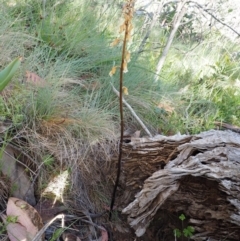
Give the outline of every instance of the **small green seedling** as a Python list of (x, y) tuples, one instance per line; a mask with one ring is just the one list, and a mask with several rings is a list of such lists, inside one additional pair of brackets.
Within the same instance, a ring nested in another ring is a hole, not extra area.
[(176, 238), (180, 238), (182, 234), (182, 233), (179, 229), (175, 229), (173, 230), (174, 232), (174, 237)]
[(194, 229), (192, 226), (186, 226), (188, 227), (183, 229), (183, 233), (185, 237), (189, 238), (193, 235)]
[(184, 214), (181, 214), (179, 217), (179, 219), (183, 222), (186, 218)]
[(178, 240), (176, 239), (182, 237), (182, 241), (184, 236), (185, 237), (189, 239), (188, 240), (191, 238), (194, 232), (194, 228), (192, 226), (188, 226), (185, 228), (183, 228), (183, 222), (186, 218), (184, 214), (181, 214), (179, 217), (179, 218), (182, 222), (182, 230), (176, 229), (173, 230), (175, 239), (175, 241)]

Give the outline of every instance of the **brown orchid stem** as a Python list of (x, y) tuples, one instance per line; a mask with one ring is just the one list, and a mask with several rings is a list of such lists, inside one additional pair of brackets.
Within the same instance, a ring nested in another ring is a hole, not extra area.
[(112, 195), (110, 208), (109, 215), (109, 220), (111, 220), (112, 214), (113, 209), (115, 201), (117, 189), (119, 182), (121, 171), (122, 150), (123, 140), (124, 127), (123, 112), (123, 90), (122, 92), (123, 83), (124, 65), (126, 49), (128, 32), (129, 23), (126, 19), (125, 23), (126, 27), (123, 43), (122, 53), (122, 57), (120, 71), (120, 76), (119, 83), (120, 81), (119, 88), (119, 98), (120, 118), (120, 127), (121, 131), (119, 147), (119, 151), (117, 169), (117, 174), (115, 183)]

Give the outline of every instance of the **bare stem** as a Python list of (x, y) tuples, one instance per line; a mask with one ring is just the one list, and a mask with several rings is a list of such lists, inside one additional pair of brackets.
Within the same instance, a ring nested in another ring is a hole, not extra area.
[(110, 207), (109, 216), (109, 220), (111, 220), (112, 214), (113, 209), (115, 201), (116, 193), (120, 177), (121, 169), (122, 150), (123, 140), (124, 127), (123, 112), (123, 99), (122, 101), (123, 91), (122, 92), (123, 83), (124, 65), (126, 49), (127, 40), (129, 23), (128, 21), (125, 21), (126, 28), (123, 42), (122, 55), (121, 65), (120, 70), (120, 77), (119, 82), (120, 80), (119, 91), (119, 98), (120, 118), (120, 126), (121, 130), (119, 148), (118, 164), (117, 169), (117, 175), (112, 196)]

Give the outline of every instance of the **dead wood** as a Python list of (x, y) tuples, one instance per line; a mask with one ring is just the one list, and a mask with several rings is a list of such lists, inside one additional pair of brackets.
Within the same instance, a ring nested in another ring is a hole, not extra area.
[(226, 131), (212, 130), (196, 135), (191, 136), (183, 135), (178, 135), (170, 137), (158, 136), (151, 138), (135, 138), (124, 144), (123, 148), (125, 155), (123, 159), (123, 167), (122, 186), (125, 190), (119, 198), (119, 203), (130, 203), (124, 208), (122, 212), (128, 215), (128, 221), (131, 227), (135, 229), (137, 236), (142, 236), (145, 232), (152, 221), (164, 210), (184, 213), (189, 218), (188, 223), (196, 229), (192, 240), (203, 240), (207, 237), (213, 240), (221, 240), (225, 238), (229, 240), (239, 240), (240, 236), (239, 232), (240, 228), (240, 196), (239, 192), (240, 188), (240, 135), (231, 131)]
[(124, 191), (119, 193), (118, 204), (124, 207), (128, 204), (133, 200), (136, 193), (141, 190), (144, 180), (151, 176), (154, 172), (164, 167), (167, 162), (171, 159), (175, 158), (179, 153), (178, 146), (185, 143), (190, 141), (194, 137), (186, 135), (176, 135), (169, 137), (158, 135), (151, 138), (150, 137), (125, 139), (125, 142), (123, 146), (122, 170), (121, 182), (121, 186)]
[(240, 133), (240, 128), (237, 126), (222, 122), (215, 121), (214, 123), (216, 127), (217, 126), (221, 128), (230, 130), (235, 132)]

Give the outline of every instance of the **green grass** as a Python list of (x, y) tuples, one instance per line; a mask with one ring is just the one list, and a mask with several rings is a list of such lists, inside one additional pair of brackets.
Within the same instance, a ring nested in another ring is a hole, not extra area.
[[(4, 115), (21, 120), (24, 115), (28, 123), (69, 115), (72, 119), (79, 119), (80, 115), (84, 121), (78, 122), (78, 130), (82, 130), (87, 128), (85, 121), (89, 122), (95, 136), (101, 133), (96, 128), (105, 129), (103, 122), (107, 122), (106, 126), (114, 127), (118, 132), (118, 98), (113, 92), (109, 83), (111, 80), (118, 89), (118, 75), (112, 80), (107, 76), (114, 62), (118, 64), (120, 60), (121, 48), (111, 48), (109, 44), (117, 34), (120, 14), (117, 0), (111, 6), (106, 4), (97, 4), (93, 1), (85, 2), (70, 1), (69, 3), (47, 2), (45, 6), (39, 1), (18, 0), (14, 6), (4, 5), (2, 16), (1, 35), (3, 50), (0, 61), (2, 66), (10, 59), (18, 55), (24, 56), (24, 61), (15, 82), (17, 89), (11, 98), (10, 105)], [(153, 29), (145, 50), (135, 63), (134, 52), (137, 50), (144, 32), (141, 29), (143, 18), (135, 18), (135, 32), (131, 47), (132, 55), (132, 61), (129, 65), (129, 72), (124, 77), (124, 85), (128, 88), (130, 95), (124, 97), (153, 132), (160, 130), (164, 133), (174, 133), (179, 131), (183, 133), (196, 133), (213, 127), (213, 121), (218, 120), (239, 124), (238, 98), (239, 94), (234, 86), (234, 82), (239, 76), (240, 71), (236, 60), (231, 59), (231, 53), (237, 50), (236, 46), (217, 33), (207, 37), (199, 44), (193, 41), (182, 42), (181, 36), (175, 40), (162, 70), (159, 83), (153, 83), (153, 75), (159, 55), (159, 49), (163, 47), (166, 40), (167, 32)], [(24, 78), (24, 74), (26, 70), (36, 73), (50, 84), (49, 88), (36, 90), (30, 88), (26, 94)], [(171, 114), (156, 106), (164, 101), (169, 104), (175, 109)], [(138, 128), (136, 121), (131, 117), (131, 113), (125, 108), (126, 122), (128, 126), (134, 124)], [(95, 117), (99, 115), (98, 122), (103, 124), (94, 125), (89, 120)], [(94, 89), (89, 86), (96, 84), (99, 86)], [(24, 81), (23, 85), (17, 82)], [(15, 107), (14, 100), (18, 102)]]

